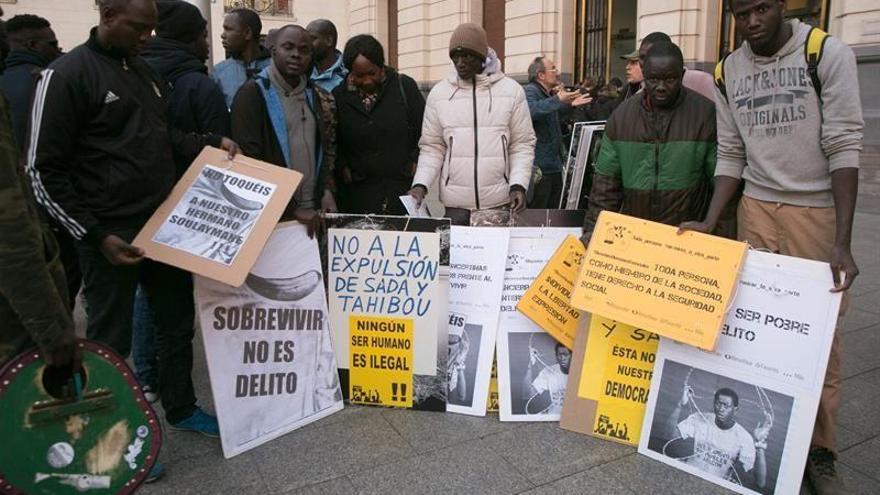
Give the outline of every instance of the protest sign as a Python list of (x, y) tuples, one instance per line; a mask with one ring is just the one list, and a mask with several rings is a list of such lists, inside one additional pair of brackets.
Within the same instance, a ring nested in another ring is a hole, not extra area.
[(657, 334), (705, 349), (713, 349), (728, 307), (746, 248), (745, 243), (689, 231), (678, 235), (677, 228), (604, 210), (599, 216), (572, 295), (571, 303), (574, 307), (640, 328), (649, 328)]
[(334, 215), (329, 217), (328, 251), (329, 303), (337, 360), (344, 390), (352, 403), (432, 410), (446, 410), (446, 362), (448, 350), (447, 317), (447, 291), (449, 272), (449, 220), (382, 216)]
[(505, 228), (486, 228), (453, 226), (451, 230), (449, 288), (449, 357), (447, 365), (448, 400), (447, 411), (464, 414), (484, 416), (488, 407), (486, 402), (499, 318), (501, 294), (505, 270), (505, 258), (498, 253), (507, 253), (510, 230)]
[(238, 155), (232, 160), (227, 159), (226, 152), (206, 146), (136, 237), (132, 244), (145, 250), (146, 257), (237, 287), (243, 283), (302, 178), (302, 173)]
[(280, 224), (271, 236), (243, 285), (237, 288), (200, 276), (195, 277), (200, 322), (214, 400), (220, 428), (224, 457), (229, 458), (342, 409), (342, 397), (331, 339), (319, 251), (316, 241), (308, 238), (305, 226), (294, 223)]
[(570, 236), (565, 239), (531, 286), (517, 304), (517, 309), (569, 349), (573, 349), (575, 335), (581, 316), (580, 311), (570, 306), (571, 292), (586, 249), (577, 236)]
[(592, 314), (589, 324), (582, 363), (575, 373), (579, 374), (579, 379), (570, 379), (570, 386), (574, 386), (577, 398), (567, 397), (564, 408), (571, 406), (576, 409), (583, 406), (577, 401), (587, 401), (594, 404), (589, 413), (580, 418), (580, 423), (568, 428), (601, 438), (637, 446), (649, 390), (659, 338), (656, 334)]
[(713, 353), (661, 338), (639, 446), (640, 453), (743, 494), (795, 494), (799, 492), (835, 329), (841, 296), (828, 290), (834, 285), (828, 264), (755, 251), (750, 251), (744, 264), (735, 299)]
[(500, 419), (504, 421), (558, 421), (568, 378), (571, 353), (569, 349), (558, 343), (536, 324), (516, 310), (517, 303), (567, 236), (580, 234), (580, 227), (564, 228), (537, 228), (524, 227), (511, 229), (502, 297), (497, 348)]

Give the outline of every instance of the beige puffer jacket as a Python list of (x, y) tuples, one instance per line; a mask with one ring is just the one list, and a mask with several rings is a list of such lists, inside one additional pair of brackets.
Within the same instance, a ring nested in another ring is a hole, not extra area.
[(492, 208), (508, 204), (511, 185), (519, 185), (525, 190), (529, 185), (536, 141), (524, 90), (517, 82), (498, 71), (487, 75), (486, 71), (476, 77), (476, 86), (459, 79), (453, 68), (449, 75), (434, 86), (428, 95), (424, 116), (418, 165), (413, 183), (430, 187), (439, 176), (439, 197), (444, 206), (471, 209)]

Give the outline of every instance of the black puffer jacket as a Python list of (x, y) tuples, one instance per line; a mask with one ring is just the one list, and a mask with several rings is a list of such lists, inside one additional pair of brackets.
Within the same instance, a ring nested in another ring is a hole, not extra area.
[[(189, 46), (174, 40), (153, 37), (142, 56), (149, 66), (168, 82), (171, 88), (168, 98), (168, 122), (173, 127), (187, 133), (206, 134), (230, 136), (230, 117), (221, 90), (207, 74), (207, 67), (192, 51)], [(175, 161), (180, 176), (196, 156), (180, 156), (175, 152)]]

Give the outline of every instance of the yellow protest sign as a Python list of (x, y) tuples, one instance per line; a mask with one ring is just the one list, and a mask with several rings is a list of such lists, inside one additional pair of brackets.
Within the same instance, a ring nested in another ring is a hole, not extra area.
[(585, 399), (596, 401), (597, 406), (593, 417), (591, 434), (598, 437), (637, 446), (645, 411), (659, 338), (656, 334), (598, 316), (593, 314), (590, 324), (586, 350), (579, 385), (578, 396)]
[(561, 343), (570, 349), (573, 349), (575, 336), (581, 313), (570, 305), (571, 292), (586, 249), (577, 237), (568, 235), (559, 247), (540, 274), (522, 297), (517, 305), (517, 310), (526, 316)]
[(349, 357), (350, 381), (350, 402), (356, 404), (379, 405), (406, 408), (413, 406), (413, 342), (414, 338), (412, 318), (394, 318), (353, 315), (349, 317), (350, 352)]
[(660, 335), (708, 350), (713, 349), (725, 316), (747, 247), (745, 243), (689, 231), (679, 235), (677, 228), (604, 210), (599, 217), (572, 295), (571, 303), (574, 307), (641, 328), (648, 328)]

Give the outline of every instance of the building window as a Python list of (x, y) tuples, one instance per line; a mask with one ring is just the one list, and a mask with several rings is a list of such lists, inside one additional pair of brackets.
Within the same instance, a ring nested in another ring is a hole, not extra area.
[(225, 11), (229, 11), (233, 9), (242, 8), (252, 9), (261, 15), (272, 16), (293, 17), (293, 0), (224, 0), (224, 7)]

